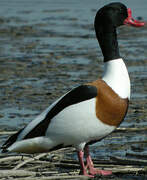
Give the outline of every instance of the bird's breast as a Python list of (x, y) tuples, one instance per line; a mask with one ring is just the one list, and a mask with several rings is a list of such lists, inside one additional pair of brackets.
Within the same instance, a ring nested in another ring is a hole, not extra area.
[(98, 80), (90, 84), (93, 85), (97, 87), (98, 91), (96, 99), (96, 104), (95, 108), (97, 118), (105, 124), (113, 126), (117, 126), (116, 127), (121, 123), (125, 116), (127, 112), (128, 106), (128, 98), (122, 98), (117, 95), (112, 89), (112, 88), (107, 85), (104, 81), (99, 79), (100, 80)]

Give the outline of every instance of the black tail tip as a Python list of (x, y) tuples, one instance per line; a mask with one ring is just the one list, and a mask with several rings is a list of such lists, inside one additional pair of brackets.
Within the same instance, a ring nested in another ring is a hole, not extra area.
[(8, 153), (8, 150), (6, 148), (2, 147), (1, 148), (1, 153)]

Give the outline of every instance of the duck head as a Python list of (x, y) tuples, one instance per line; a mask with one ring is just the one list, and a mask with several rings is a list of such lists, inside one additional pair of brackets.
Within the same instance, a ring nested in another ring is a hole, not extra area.
[(116, 28), (122, 25), (128, 25), (136, 27), (141, 27), (145, 25), (145, 23), (137, 20), (133, 19), (132, 14), (132, 12), (130, 8), (126, 9), (128, 8), (123, 4), (118, 2), (119, 3), (111, 3), (105, 6), (98, 11), (95, 18), (95, 28), (99, 26), (99, 27), (103, 26), (105, 29), (106, 27), (109, 32), (109, 28), (113, 27)]
[(96, 33), (97, 38), (99, 42), (104, 58), (104, 62), (115, 59), (120, 58), (118, 45), (117, 40), (116, 28), (122, 25), (128, 25), (136, 27), (141, 27), (145, 25), (145, 23), (143, 22), (138, 21), (132, 18), (132, 13), (130, 8), (126, 9), (128, 8), (123, 4), (119, 2), (117, 3), (111, 3), (107, 5), (106, 5), (99, 10), (96, 15), (94, 25)]

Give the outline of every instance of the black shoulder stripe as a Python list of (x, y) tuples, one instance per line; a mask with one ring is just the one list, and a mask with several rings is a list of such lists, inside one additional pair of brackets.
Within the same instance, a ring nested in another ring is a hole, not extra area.
[(43, 121), (42, 121), (23, 138), (26, 139), (35, 137), (44, 136), (48, 127), (49, 124), (52, 118), (55, 116), (65, 108), (71, 105), (82, 102), (83, 101), (88, 100), (97, 96), (97, 88), (95, 86), (87, 85), (82, 85), (72, 90), (61, 99), (48, 113)]

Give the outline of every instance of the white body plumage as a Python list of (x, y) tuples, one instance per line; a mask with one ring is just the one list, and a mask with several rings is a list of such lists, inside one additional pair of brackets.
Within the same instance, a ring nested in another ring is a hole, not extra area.
[[(106, 136), (112, 132), (116, 127), (105, 124), (98, 119), (95, 111), (96, 107), (96, 97), (89, 100), (83, 101), (79, 103), (71, 105), (65, 108), (52, 118), (47, 128), (44, 136), (40, 137), (36, 137), (29, 139), (23, 139), (36, 125), (43, 121), (47, 114), (64, 96), (63, 96), (48, 108), (25, 128), (18, 136), (16, 142), (9, 147), (7, 151), (28, 152), (26, 153), (47, 151), (59, 145), (68, 146), (72, 145), (73, 146), (80, 150), (84, 148), (85, 144), (89, 142), (94, 140), (98, 140)], [(127, 70), (125, 65), (122, 59), (116, 59), (105, 63), (105, 69), (104, 74), (102, 79), (122, 98), (130, 98), (130, 82)]]

